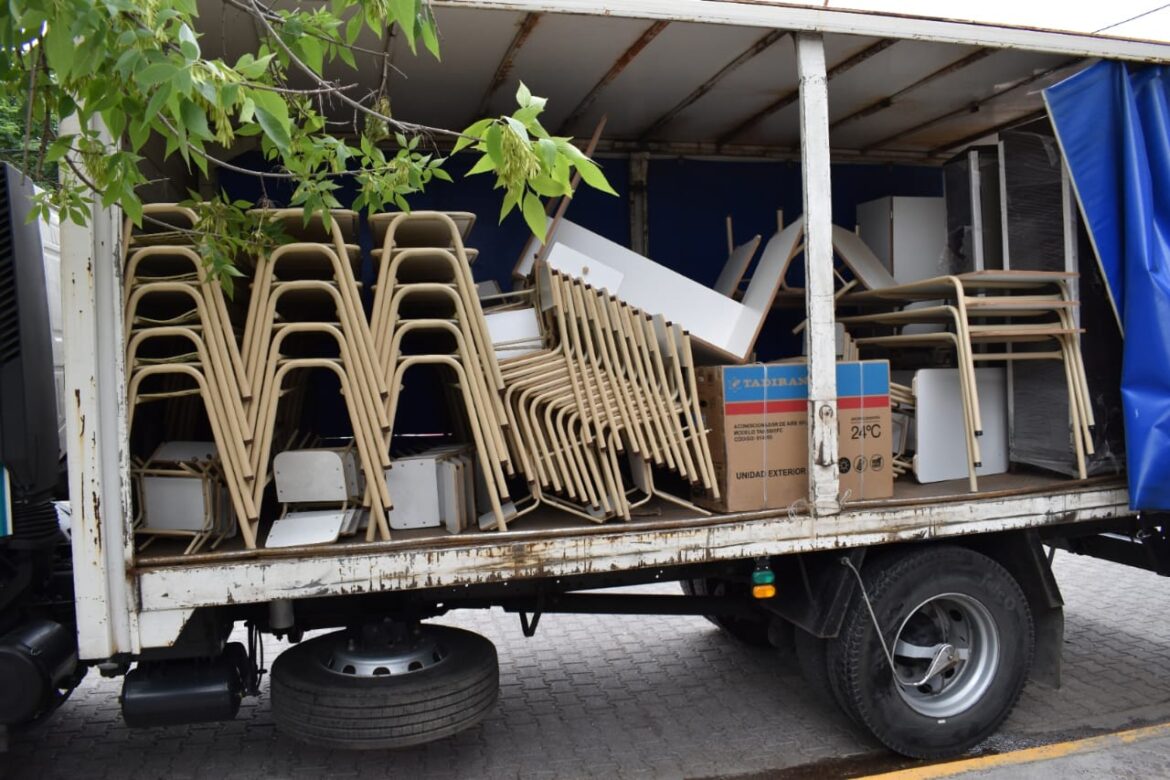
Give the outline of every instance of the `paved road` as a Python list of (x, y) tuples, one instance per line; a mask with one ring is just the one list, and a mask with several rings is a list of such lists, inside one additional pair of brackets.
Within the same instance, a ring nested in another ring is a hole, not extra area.
[[(122, 725), (116, 699), (120, 682), (92, 676), (49, 724), (14, 738), (10, 753), (0, 757), (0, 778), (228, 778), (341, 777), (624, 778), (837, 777), (904, 766), (854, 730), (833, 706), (817, 700), (796, 670), (794, 659), (739, 646), (699, 618), (546, 615), (535, 638), (524, 639), (515, 616), (496, 611), (457, 613), (444, 621), (480, 632), (496, 642), (501, 660), (501, 695), (498, 707), (482, 726), (446, 741), (397, 753), (346, 753), (301, 745), (275, 733), (267, 697), (247, 702), (237, 721), (133, 732)], [(1007, 750), (1170, 719), (1170, 581), (1118, 566), (1061, 554), (1054, 566), (1066, 598), (1065, 686), (1059, 691), (1029, 685), (1016, 711), (989, 748)], [(672, 592), (671, 585), (651, 589)]]

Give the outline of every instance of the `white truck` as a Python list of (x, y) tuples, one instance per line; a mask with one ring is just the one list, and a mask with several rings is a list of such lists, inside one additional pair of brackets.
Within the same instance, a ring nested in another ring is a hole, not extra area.
[[(810, 447), (808, 499), (785, 509), (700, 515), (670, 508), (629, 521), (584, 527), (538, 516), (502, 532), (407, 534), (381, 541), (270, 550), (226, 545), (194, 554), (136, 546), (123, 353), (122, 214), (100, 209), (89, 226), (61, 225), (60, 275), (71, 536), (63, 545), (51, 506), (57, 459), (47, 312), (21, 204), (28, 190), (9, 172), (0, 260), (0, 460), (5, 470), (5, 522), (0, 525), (0, 724), (9, 729), (52, 713), (88, 669), (127, 677), (121, 703), (128, 726), (234, 718), (242, 697), (259, 694), (258, 633), (274, 633), (292, 644), (272, 665), (271, 694), (275, 720), (290, 735), (327, 745), (362, 748), (397, 747), (439, 738), (476, 724), (497, 698), (497, 655), (486, 638), (425, 622), (456, 608), (504, 607), (531, 633), (543, 613), (704, 614), (738, 640), (760, 644), (794, 642), (805, 671), (863, 728), (898, 753), (936, 758), (966, 751), (996, 731), (1029, 681), (1059, 683), (1063, 603), (1043, 546), (1054, 545), (1164, 572), (1169, 564), (1163, 518), (1131, 510), (1123, 472), (1077, 480), (1050, 470), (1022, 469), (983, 479), (976, 494), (963, 479), (927, 485), (899, 479), (892, 498), (854, 501), (839, 491), (839, 465), (830, 448)], [(696, 0), (442, 0), (434, 3), (448, 55), (440, 66), (396, 51), (395, 111), (451, 126), (494, 104), (502, 87), (522, 77), (559, 112), (549, 121), (575, 135), (604, 113), (609, 119), (596, 155), (629, 193), (613, 232), (629, 234), (632, 249), (662, 259), (692, 237), (687, 193), (654, 188), (658, 161), (687, 166), (722, 215), (798, 201), (806, 224), (803, 296), (779, 296), (807, 316), (808, 428), (813, 443), (835, 436), (837, 410), (832, 231), (835, 200), (943, 192), (943, 162), (1045, 112), (1039, 90), (1098, 59), (1170, 63), (1168, 45), (1106, 37), (757, 2)], [(1082, 293), (1097, 266), (1078, 236), (1076, 201), (1066, 183), (1058, 197), (1055, 252), (1065, 270), (1081, 271)], [(250, 25), (232, 25), (229, 4), (201, 3), (206, 49), (230, 51), (255, 44)], [(1010, 267), (1022, 254), (978, 227), (979, 268)], [(152, 172), (161, 201), (199, 185), (183, 170), (167, 163)], [(605, 588), (673, 580), (683, 583), (677, 597), (606, 593)], [(1117, 327), (1084, 315), (1085, 334)], [(237, 626), (248, 626), (249, 646), (228, 640)], [(305, 631), (342, 629), (301, 643)], [(769, 192), (768, 179), (801, 193)]]

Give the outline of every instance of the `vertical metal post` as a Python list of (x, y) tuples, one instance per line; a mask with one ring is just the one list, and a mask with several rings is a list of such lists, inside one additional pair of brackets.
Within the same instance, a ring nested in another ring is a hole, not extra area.
[(805, 260), (809, 371), (809, 501), (815, 516), (830, 515), (841, 511), (838, 499), (839, 478), (837, 462), (838, 439), (834, 306), (834, 290), (827, 80), (823, 41), (820, 35), (799, 34), (796, 41), (799, 82), (803, 198), (805, 214)]
[(642, 255), (649, 255), (648, 238), (648, 198), (647, 194), (649, 153), (638, 152), (630, 155), (630, 190), (629, 194), (630, 216), (630, 249)]
[[(136, 611), (128, 576), (133, 554), (127, 435), (121, 285), (119, 264), (121, 237), (119, 211), (95, 205), (91, 224), (82, 227), (63, 219), (61, 226), (61, 275), (70, 494), (73, 513), (72, 542), (80, 657), (84, 659), (100, 659), (135, 650)], [(77, 133), (76, 118), (63, 121), (61, 133)]]

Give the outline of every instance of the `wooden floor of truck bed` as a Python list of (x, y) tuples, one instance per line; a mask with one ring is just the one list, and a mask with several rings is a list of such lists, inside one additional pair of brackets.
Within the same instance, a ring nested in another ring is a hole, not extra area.
[[(332, 544), (292, 548), (247, 550), (240, 536), (225, 541), (215, 549), (183, 556), (186, 540), (160, 538), (153, 541), (136, 555), (136, 568), (170, 567), (263, 557), (335, 556), (373, 549), (391, 549), (474, 544), (476, 537), (498, 542), (501, 538), (530, 541), (546, 538), (630, 531), (707, 526), (744, 518), (744, 513), (702, 515), (662, 500), (654, 500), (633, 511), (632, 521), (614, 519), (602, 524), (594, 524), (554, 508), (542, 506), (510, 523), (508, 532), (470, 530), (456, 535), (437, 528), (392, 531), (391, 541), (367, 543), (362, 534)], [(843, 513), (858, 513), (950, 503), (961, 504), (971, 501), (1077, 490), (1092, 487), (1123, 486), (1123, 480), (1112, 476), (1078, 480), (1046, 473), (1024, 471), (981, 477), (979, 493), (970, 493), (965, 479), (920, 485), (908, 477), (895, 481), (893, 498), (848, 502), (843, 508)], [(267, 533), (267, 522), (262, 525), (261, 540)], [(765, 514), (775, 516), (784, 512), (773, 511)], [(793, 516), (805, 514), (794, 510)]]

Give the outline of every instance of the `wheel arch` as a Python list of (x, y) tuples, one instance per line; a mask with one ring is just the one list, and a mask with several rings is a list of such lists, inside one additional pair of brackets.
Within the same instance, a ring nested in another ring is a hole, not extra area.
[(929, 546), (947, 545), (968, 548), (998, 562), (1017, 581), (1027, 600), (1033, 619), (1035, 634), (1035, 646), (1030, 680), (1051, 687), (1059, 687), (1064, 628), (1063, 599), (1037, 532), (1032, 530), (991, 533), (950, 539), (883, 545), (866, 548), (805, 554), (772, 560), (779, 571), (778, 581), (784, 586), (781, 597), (761, 604), (816, 637), (830, 638), (838, 636), (848, 607), (858, 595), (857, 581), (850, 568), (842, 564), (842, 559), (847, 559), (860, 569), (867, 558), (883, 557)]

